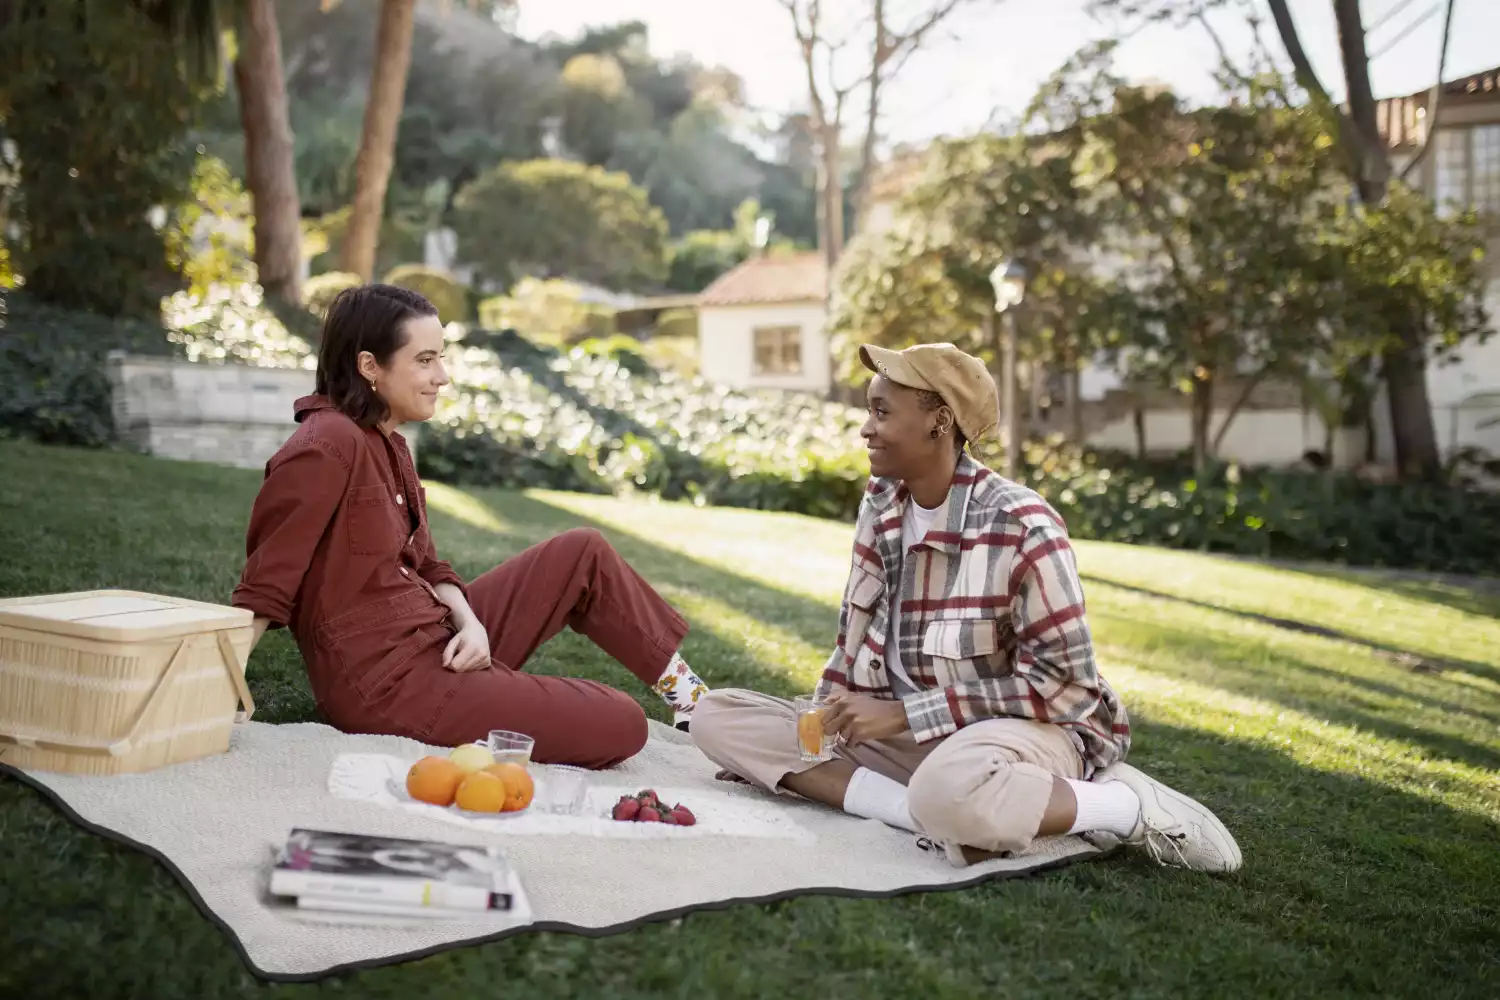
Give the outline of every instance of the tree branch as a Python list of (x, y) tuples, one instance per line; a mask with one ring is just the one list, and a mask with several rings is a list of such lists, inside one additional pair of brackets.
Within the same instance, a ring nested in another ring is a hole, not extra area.
[(1438, 119), (1445, 76), (1454, 7), (1454, 0), (1447, 0), (1444, 27), (1440, 51), (1437, 76), (1428, 101), (1426, 123), (1422, 143), (1415, 153), (1412, 159), (1400, 173), (1400, 179), (1404, 184), (1422, 163), (1431, 147), (1438, 125)]
[(1191, 15), (1200, 25), (1209, 36), (1217, 50), (1220, 58), (1220, 63), (1226, 72), (1242, 85), (1247, 85), (1251, 82), (1249, 77), (1233, 62), (1221, 37), (1209, 21), (1204, 11), (1200, 9)]
[(1213, 438), (1211, 449), (1214, 454), (1218, 454), (1221, 448), (1228, 429), (1246, 404), (1255, 390), (1271, 372), (1271, 365), (1266, 365), (1247, 380), (1237, 397), (1225, 415)]

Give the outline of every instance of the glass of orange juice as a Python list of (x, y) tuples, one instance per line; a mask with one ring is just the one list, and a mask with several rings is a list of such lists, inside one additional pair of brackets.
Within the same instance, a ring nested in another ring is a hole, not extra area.
[(800, 757), (804, 762), (820, 762), (832, 759), (833, 736), (825, 732), (823, 722), (828, 707), (817, 695), (806, 695), (795, 698), (797, 743)]

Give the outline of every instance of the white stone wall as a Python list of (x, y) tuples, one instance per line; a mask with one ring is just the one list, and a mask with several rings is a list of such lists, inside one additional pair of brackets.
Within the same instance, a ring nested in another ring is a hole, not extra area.
[[(145, 453), (161, 457), (260, 469), (296, 428), (292, 409), (297, 399), (314, 391), (314, 373), (304, 370), (190, 362), (177, 359), (135, 356), (113, 351), (108, 364), (115, 427), (122, 440)], [(400, 428), (415, 455), (417, 444), (415, 426)]]

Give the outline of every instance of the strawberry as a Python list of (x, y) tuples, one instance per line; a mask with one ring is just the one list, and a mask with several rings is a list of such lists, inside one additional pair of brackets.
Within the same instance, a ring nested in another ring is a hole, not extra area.
[(692, 812), (685, 806), (679, 804), (673, 808), (671, 813), (677, 825), (688, 826), (695, 825), (696, 819)]
[(670, 825), (677, 825), (677, 820), (672, 812), (667, 812), (662, 814), (660, 820), (663, 824)]
[(613, 819), (621, 821), (633, 821), (640, 811), (640, 806), (635, 800), (628, 798), (622, 798), (614, 808), (612, 815)]
[(640, 809), (636, 819), (637, 822), (661, 822), (661, 815), (655, 808), (649, 807), (644, 807)]

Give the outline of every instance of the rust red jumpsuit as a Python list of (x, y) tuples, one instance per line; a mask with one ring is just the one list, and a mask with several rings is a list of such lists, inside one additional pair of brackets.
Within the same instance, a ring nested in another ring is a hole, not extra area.
[[(330, 723), (345, 732), (396, 734), (443, 747), (485, 738), (491, 729), (513, 729), (535, 737), (534, 760), (596, 768), (608, 767), (637, 753), (646, 741), (645, 713), (630, 696), (594, 681), (529, 675), (519, 670), (536, 649), (567, 625), (591, 639), (649, 686), (659, 678), (688, 629), (686, 622), (592, 529), (573, 530), (527, 550), (467, 584), (436, 554), (428, 529), (425, 498), (403, 437), (360, 428), (323, 396), (309, 396), (296, 403), (297, 430), (269, 462), (247, 531), (247, 561), (231, 602), (292, 631), (301, 651), (318, 706)], [(433, 587), (446, 582), (460, 587), (488, 632), (492, 658), (489, 668), (458, 674), (442, 666), (442, 652), (456, 630)]]

